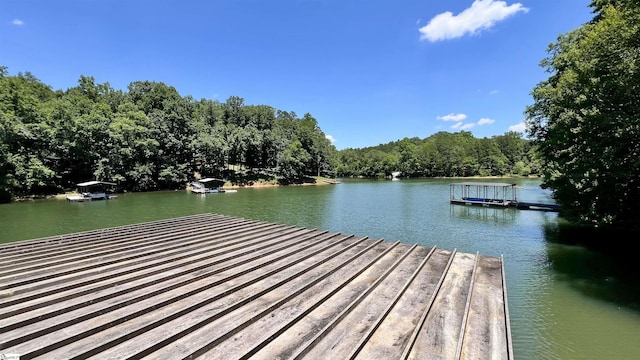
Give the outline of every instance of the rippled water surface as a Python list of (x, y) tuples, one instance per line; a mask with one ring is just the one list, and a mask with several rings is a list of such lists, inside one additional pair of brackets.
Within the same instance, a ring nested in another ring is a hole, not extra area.
[[(581, 247), (561, 244), (563, 233), (556, 213), (507, 209), (480, 208), (449, 204), (449, 181), (441, 180), (380, 181), (346, 180), (338, 185), (240, 189), (235, 193), (196, 195), (184, 191), (122, 194), (116, 200), (75, 203), (52, 199), (0, 205), (0, 241), (12, 241), (208, 212), (265, 221), (404, 242), (493, 256), (504, 256), (512, 333), (516, 359), (640, 359), (640, 280), (628, 271), (631, 267), (622, 260), (587, 250)], [(515, 180), (519, 184), (518, 196), (521, 201), (551, 202), (548, 192), (539, 189), (539, 180)]]

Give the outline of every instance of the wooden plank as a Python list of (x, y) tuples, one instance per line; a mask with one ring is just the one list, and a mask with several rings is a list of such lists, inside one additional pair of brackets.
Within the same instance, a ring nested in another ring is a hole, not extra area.
[[(277, 225), (258, 223), (246, 223), (242, 225), (228, 224), (221, 226), (217, 224), (211, 224), (204, 226), (197, 230), (193, 230), (188, 228), (177, 229), (173, 231), (160, 231), (156, 233), (146, 233), (143, 239), (128, 241), (116, 241), (110, 238), (104, 240), (100, 247), (92, 249), (88, 254), (84, 254), (84, 251), (76, 251), (69, 255), (63, 257), (55, 256), (50, 256), (44, 260), (39, 259), (36, 265), (32, 265), (28, 262), (12, 266), (10, 265), (1, 268), (6, 269), (14, 267), (18, 268), (14, 272), (20, 272), (23, 279), (30, 274), (38, 274), (38, 269), (45, 268), (49, 273), (59, 268), (66, 268), (71, 265), (91, 263), (95, 263), (96, 258), (100, 258), (100, 263), (104, 263), (111, 255), (115, 258), (121, 258), (125, 251), (132, 254), (141, 253), (148, 253), (147, 249), (165, 248), (169, 244), (179, 245), (185, 239), (189, 239), (195, 241), (209, 235), (213, 231), (222, 231), (247, 232), (246, 227), (272, 227)], [(58, 250), (66, 250), (69, 246), (67, 245), (63, 248), (58, 246)], [(95, 241), (87, 241), (86, 244), (95, 244)], [(2, 271), (0, 277), (5, 273), (12, 274), (8, 271)]]
[[(119, 257), (102, 257), (88, 265), (83, 262), (78, 264), (70, 262), (67, 266), (51, 269), (49, 274), (42, 276), (35, 275), (30, 271), (25, 271), (19, 276), (12, 276), (11, 280), (1, 286), (8, 293), (14, 295), (47, 287), (59, 290), (59, 283), (68, 283), (76, 279), (80, 279), (97, 274), (103, 274), (109, 270), (122, 268), (123, 264), (128, 266), (142, 264), (143, 266), (154, 259), (162, 259), (168, 256), (183, 253), (195, 247), (208, 246), (210, 241), (219, 242), (221, 238), (228, 238), (223, 243), (229, 240), (229, 236), (242, 233), (255, 235), (258, 231), (262, 232), (267, 225), (263, 224), (250, 230), (248, 228), (236, 229), (214, 235), (206, 234), (184, 238), (176, 237), (168, 241), (164, 241), (164, 247), (144, 247), (133, 252), (121, 251)], [(0, 299), (4, 298), (5, 291), (0, 290)]]
[[(270, 259), (266, 256), (253, 256), (253, 260), (259, 259), (260, 263), (256, 264), (245, 261), (240, 262), (246, 265), (232, 264), (224, 266), (212, 266), (193, 279), (193, 275), (178, 284), (158, 289), (150, 293), (144, 293), (134, 300), (121, 301), (117, 304), (106, 308), (100, 307), (94, 313), (90, 313), (83, 317), (73, 317), (71, 321), (63, 324), (65, 327), (62, 336), (67, 337), (74, 333), (86, 335), (100, 331), (100, 326), (110, 329), (122, 322), (120, 317), (113, 315), (122, 313), (122, 319), (131, 319), (145, 315), (145, 304), (149, 304), (149, 308), (167, 306), (214, 287), (222, 283), (229, 285), (234, 277), (244, 275), (245, 271), (243, 267), (252, 265), (254, 270), (264, 269), (264, 263)], [(46, 336), (48, 341), (56, 340), (54, 333), (60, 329), (57, 327), (47, 328)], [(23, 344), (22, 352), (32, 352), (37, 351)], [(226, 276), (217, 275), (222, 272), (232, 272)], [(90, 322), (89, 326), (84, 327), (81, 321)], [(102, 320), (97, 319), (106, 319), (106, 323)], [(334, 237), (326, 234), (326, 237)], [(295, 250), (295, 246), (289, 248)], [(204, 294), (207, 298), (211, 296)], [(86, 312), (87, 308), (81, 311)], [(79, 335), (72, 335), (79, 338)], [(62, 338), (56, 341), (61, 342)], [(251, 281), (256, 281), (252, 277)]]
[(469, 287), (474, 264), (475, 256), (471, 254), (456, 253), (452, 262), (445, 276), (445, 280), (437, 294), (433, 306), (429, 311), (422, 329), (410, 354), (408, 359), (421, 359), (426, 353), (432, 359), (455, 359), (456, 352), (466, 306)]
[[(84, 283), (74, 286), (67, 285), (67, 289), (58, 288), (53, 290), (53, 295), (50, 290), (43, 294), (28, 295), (36, 299), (28, 301), (23, 297), (18, 297), (16, 308), (4, 305), (5, 312), (0, 315), (3, 319), (7, 313), (12, 316), (17, 312), (31, 311), (41, 305), (49, 305), (54, 302), (68, 301), (72, 298), (101, 291), (114, 285), (119, 286), (130, 285), (139, 279), (148, 279), (159, 274), (165, 277), (161, 280), (153, 280), (148, 286), (157, 284), (171, 277), (203, 270), (217, 264), (249, 254), (255, 256), (255, 253), (269, 248), (269, 252), (279, 251), (282, 246), (294, 246), (309, 239), (303, 234), (309, 231), (297, 229), (279, 231), (247, 241), (242, 241), (238, 243), (237, 239), (231, 242), (216, 243), (207, 248), (199, 248), (185, 254), (181, 253), (175, 256), (169, 256), (147, 263), (132, 270), (127, 269), (127, 263), (123, 262), (113, 275), (104, 272), (93, 278), (82, 279)], [(272, 248), (273, 242), (278, 242), (279, 247)], [(130, 287), (121, 291), (131, 291), (136, 289)], [(94, 297), (91, 302), (97, 301)]]
[[(242, 352), (241, 357), (246, 358), (255, 356), (259, 358), (284, 358), (291, 359), (305, 355), (304, 348), (317, 347), (316, 336), (323, 340), (327, 336), (334, 336), (336, 325), (357, 309), (367, 309), (371, 312), (376, 311), (371, 308), (374, 304), (366, 302), (374, 297), (379, 299), (374, 305), (384, 306), (384, 299), (380, 296), (388, 283), (385, 283), (398, 267), (406, 264), (405, 260), (414, 252), (416, 248), (398, 243), (388, 251), (371, 260), (366, 268), (355, 269), (352, 264), (347, 264), (352, 268), (344, 270), (355, 275), (346, 278), (339, 284), (334, 283), (334, 290), (315, 302), (312, 306), (308, 306), (287, 323), (279, 326), (277, 332), (264, 334), (254, 341), (249, 341), (255, 345), (251, 348)], [(322, 355), (326, 358), (345, 358), (344, 350), (334, 348)], [(293, 337), (299, 340), (294, 343), (285, 341)], [(341, 337), (343, 344), (349, 342), (348, 337)], [(206, 356), (220, 354), (219, 350), (215, 353), (207, 353)], [(295, 351), (304, 351), (300, 353), (293, 354)], [(262, 326), (268, 326), (266, 320)]]
[[(124, 236), (128, 234), (144, 234), (150, 230), (160, 229), (164, 227), (180, 227), (181, 223), (201, 220), (222, 219), (226, 217), (210, 214), (195, 215), (130, 225), (92, 230), (88, 231), (53, 236), (35, 239), (17, 241), (5, 243), (0, 243), (0, 250), (5, 254), (18, 253), (24, 255), (29, 253), (34, 250), (38, 250), (50, 248), (56, 248), (62, 245), (67, 245), (80, 242), (81, 243), (91, 239), (99, 239), (105, 237), (111, 237)], [(228, 222), (235, 219), (227, 218)], [(236, 220), (242, 221), (240, 218)]]
[(474, 289), (473, 300), (469, 315), (468, 324), (461, 355), (461, 359), (508, 359), (508, 338), (505, 325), (505, 305), (503, 301), (501, 269), (501, 262), (499, 258), (491, 258), (482, 256), (479, 260), (479, 266)]
[(151, 238), (156, 238), (160, 240), (170, 238), (185, 232), (185, 227), (197, 226), (197, 232), (214, 231), (232, 227), (236, 224), (240, 224), (240, 220), (212, 221), (203, 222), (201, 219), (185, 220), (178, 224), (172, 223), (159, 225), (145, 231), (142, 237), (139, 232), (134, 231), (118, 232), (106, 234), (102, 233), (94, 236), (88, 235), (80, 240), (72, 242), (48, 242), (44, 245), (35, 248), (31, 247), (26, 251), (22, 250), (12, 255), (5, 249), (0, 248), (2, 255), (0, 259), (0, 265), (3, 270), (15, 268), (22, 268), (34, 264), (43, 266), (44, 261), (50, 268), (54, 260), (61, 259), (67, 262), (72, 258), (87, 254), (94, 258), (99, 256), (97, 250), (106, 251), (113, 249), (119, 249), (121, 244), (130, 247), (140, 244), (148, 244), (153, 243)]
[[(320, 280), (322, 275), (327, 273), (338, 262), (356, 258), (354, 252), (363, 253), (366, 249), (360, 240), (347, 242), (340, 242), (294, 257), (293, 261), (282, 263), (274, 263), (272, 267), (259, 266), (260, 273), (255, 275), (251, 274), (243, 281), (234, 282), (232, 288), (222, 292), (220, 296), (212, 298), (209, 296), (203, 301), (190, 305), (193, 310), (187, 319), (176, 316), (163, 315), (162, 320), (171, 320), (148, 329), (151, 333), (144, 337), (132, 338), (105, 351), (102, 355), (132, 358), (151, 356), (155, 352), (170, 351), (175, 356), (174, 350), (175, 346), (187, 348), (192, 352), (218, 346), (259, 319), (276, 308), (287, 299), (295, 297), (304, 291), (309, 284)], [(319, 255), (323, 259), (318, 261), (315, 255)], [(234, 357), (232, 352), (229, 356)], [(149, 342), (150, 337), (153, 341)]]
[(446, 273), (448, 263), (453, 254), (444, 250), (439, 250), (429, 257), (425, 257), (426, 262), (415, 275), (415, 279), (409, 283), (405, 292), (380, 325), (370, 336), (362, 346), (362, 350), (356, 353), (354, 348), (353, 358), (372, 359), (400, 359), (405, 351), (410, 345), (412, 335), (419, 323), (422, 315), (430, 310), (432, 296), (435, 297), (439, 288), (439, 281)]
[[(48, 318), (79, 309), (85, 306), (96, 306), (104, 312), (107, 305), (100, 302), (115, 298), (129, 297), (137, 291), (147, 297), (156, 292), (164, 292), (197, 280), (206, 277), (207, 273), (213, 271), (221, 271), (221, 266), (227, 269), (236, 267), (250, 259), (265, 258), (272, 253), (287, 249), (301, 250), (302, 245), (308, 246), (307, 237), (300, 238), (300, 229), (290, 235), (290, 239), (280, 236), (267, 243), (259, 243), (260, 247), (253, 246), (249, 243), (245, 244), (248, 248), (237, 248), (236, 252), (223, 251), (195, 259), (191, 258), (182, 263), (172, 260), (168, 262), (163, 262), (164, 267), (138, 275), (134, 278), (127, 273), (123, 277), (117, 291), (113, 291), (113, 285), (98, 292), (91, 288), (84, 296), (64, 297), (64, 301), (57, 299), (48, 300), (49, 306), (42, 308), (32, 305), (25, 309), (13, 310), (18, 314), (0, 322), (0, 324), (9, 323), (6, 327), (0, 329), (7, 332), (11, 327), (27, 325), (35, 320), (41, 321)], [(277, 241), (278, 246), (257, 256), (254, 252), (262, 247), (270, 246)], [(184, 281), (176, 281), (184, 277)], [(172, 269), (180, 271), (168, 271)], [(87, 312), (87, 308), (81, 311)], [(297, 234), (298, 238), (294, 238)]]
[[(346, 359), (349, 355), (358, 345), (367, 331), (373, 331), (379, 324), (379, 320), (387, 309), (394, 301), (406, 282), (406, 278), (410, 276), (420, 264), (425, 254), (429, 253), (428, 249), (412, 247), (403, 244), (393, 256), (394, 263), (383, 266), (387, 270), (379, 269), (381, 275), (373, 281), (369, 280), (371, 285), (360, 293), (357, 302), (353, 302), (347, 306), (342, 306), (339, 316), (332, 319), (323, 327), (316, 326), (323, 329), (309, 341), (301, 346), (291, 357), (299, 359), (307, 357), (312, 358), (327, 356), (331, 358), (339, 358)], [(282, 353), (277, 356), (289, 358), (286, 353)], [(314, 328), (313, 324), (308, 324), (307, 327)]]
[[(380, 268), (375, 269), (378, 261), (388, 262), (388, 254), (397, 248), (397, 244), (382, 244), (378, 242), (369, 242), (367, 247), (345, 260), (338, 262), (333, 262), (330, 267), (324, 267), (324, 272), (293, 288), (289, 291), (273, 293), (268, 301), (270, 305), (260, 312), (252, 316), (251, 321), (237, 324), (241, 324), (225, 334), (219, 341), (210, 341), (204, 346), (199, 346), (198, 350), (190, 352), (189, 356), (201, 356), (205, 358), (218, 358), (228, 356), (238, 359), (249, 358), (259, 349), (272, 340), (281, 336), (289, 328), (308, 316), (313, 316), (321, 305), (327, 305), (323, 314), (325, 318), (329, 317), (340, 310), (332, 304), (332, 300), (349, 304), (364, 289), (371, 280), (375, 279)], [(382, 252), (380, 245), (387, 247)], [(303, 334), (297, 341), (305, 339)], [(247, 344), (242, 347), (238, 344)], [(359, 277), (359, 281), (353, 280)]]

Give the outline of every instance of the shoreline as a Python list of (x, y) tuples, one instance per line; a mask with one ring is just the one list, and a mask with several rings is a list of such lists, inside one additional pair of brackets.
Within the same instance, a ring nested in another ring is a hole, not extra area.
[[(287, 184), (282, 184), (270, 182), (263, 182), (259, 181), (248, 184), (234, 184), (230, 182), (225, 183), (221, 188), (224, 189), (260, 188), (267, 188), (283, 186), (315, 186), (332, 185), (333, 182), (338, 180), (331, 178), (319, 178), (313, 177), (316, 181), (312, 183), (308, 182)], [(413, 178), (397, 178), (400, 179), (450, 179), (454, 180), (465, 179), (508, 179), (537, 178), (541, 178), (540, 176), (534, 175), (528, 176), (485, 176), (463, 177), (435, 177)], [(37, 196), (17, 198), (9, 202), (22, 202), (31, 200), (50, 199), (66, 200), (66, 196), (80, 194), (77, 192), (68, 192), (66, 193), (43, 196)], [(188, 186), (183, 189), (174, 189), (154, 190), (157, 191), (179, 191), (183, 190), (190, 191)], [(352, 177), (355, 179), (369, 179), (365, 177)], [(120, 192), (123, 193), (130, 193), (128, 192)]]
[[(251, 184), (232, 184), (227, 182), (220, 188), (225, 189), (259, 188), (267, 188), (283, 186), (306, 186), (329, 185), (329, 183), (324, 182), (324, 177), (323, 179), (314, 183), (309, 182), (289, 184), (284, 185), (276, 183), (262, 182), (255, 182)], [(68, 192), (59, 194), (36, 197), (37, 196), (18, 198), (10, 202), (22, 202), (31, 200), (50, 199), (66, 200), (66, 197), (70, 195), (78, 195), (78, 192)], [(183, 189), (161, 189), (147, 192), (176, 191), (190, 191), (190, 187), (188, 186)], [(126, 191), (118, 193), (136, 193)]]

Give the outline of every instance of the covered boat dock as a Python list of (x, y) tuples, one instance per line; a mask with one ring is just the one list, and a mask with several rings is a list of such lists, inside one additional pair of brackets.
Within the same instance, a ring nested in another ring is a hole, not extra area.
[(218, 359), (513, 359), (503, 258), (388, 241), (211, 214), (202, 214), (177, 218), (10, 243), (0, 245), (0, 354), (18, 354), (20, 359), (184, 359), (189, 358)]
[(489, 207), (508, 207), (517, 202), (517, 197), (516, 184), (504, 183), (480, 182), (462, 182), (450, 184), (450, 197), (451, 203), (470, 205), (475, 205)]
[(221, 188), (226, 181), (222, 179), (212, 178), (204, 178), (193, 181), (190, 185), (190, 192), (201, 194), (222, 192)]
[(450, 184), (450, 202), (454, 204), (476, 206), (505, 208), (510, 207), (514, 207), (521, 210), (533, 210), (557, 212), (561, 211), (561, 207), (556, 204), (532, 202), (525, 202), (517, 200), (517, 184), (492, 182), (461, 182)]
[(112, 182), (98, 181), (89, 181), (77, 184), (78, 194), (71, 194), (66, 196), (67, 201), (74, 202), (79, 202), (95, 200), (106, 200), (118, 197), (112, 194), (114, 188), (117, 184)]

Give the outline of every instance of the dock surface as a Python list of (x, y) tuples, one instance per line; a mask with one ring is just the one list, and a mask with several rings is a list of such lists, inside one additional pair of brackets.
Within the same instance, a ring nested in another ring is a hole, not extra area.
[(513, 359), (502, 258), (399, 243), (212, 214), (203, 214), (185, 217), (4, 244), (0, 244), (0, 354), (16, 354), (25, 359), (332, 359)]

